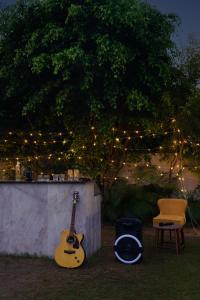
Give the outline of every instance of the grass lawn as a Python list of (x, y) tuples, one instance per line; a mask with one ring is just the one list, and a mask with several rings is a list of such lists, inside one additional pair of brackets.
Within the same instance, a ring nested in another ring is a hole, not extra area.
[(102, 249), (87, 261), (81, 268), (70, 270), (58, 267), (53, 260), (42, 258), (33, 258), (6, 256), (0, 256), (0, 299), (17, 300), (30, 299), (39, 300), (105, 300), (109, 299), (118, 300), (177, 300), (200, 300), (200, 237), (196, 236), (192, 229), (185, 228), (185, 237), (186, 247), (178, 257), (174, 249), (155, 249), (154, 245), (153, 232), (151, 228), (144, 228), (143, 232), (144, 248), (144, 259), (140, 264), (130, 265), (125, 265), (116, 261), (113, 254), (114, 228), (110, 226), (104, 226), (102, 231), (103, 241)]

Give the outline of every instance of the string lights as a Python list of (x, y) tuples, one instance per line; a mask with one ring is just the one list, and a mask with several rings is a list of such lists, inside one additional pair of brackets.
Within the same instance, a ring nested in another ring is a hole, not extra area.
[[(172, 127), (166, 129), (163, 125), (155, 131), (148, 129), (139, 129), (134, 128), (130, 130), (119, 129), (114, 127), (111, 127), (112, 139), (103, 139), (102, 135), (99, 134), (95, 126), (91, 126), (87, 132), (91, 132), (90, 137), (92, 142), (88, 141), (89, 136), (85, 139), (77, 139), (75, 131), (70, 130), (61, 132), (18, 132), (10, 131), (5, 135), (0, 137), (0, 145), (1, 161), (23, 160), (25, 157), (29, 161), (49, 160), (68, 161), (73, 158), (79, 162), (89, 157), (92, 148), (96, 151), (98, 151), (99, 147), (111, 148), (117, 153), (116, 151), (120, 151), (122, 157), (124, 152), (124, 159), (111, 158), (106, 158), (108, 163), (112, 165), (118, 165), (121, 163), (124, 167), (127, 162), (127, 154), (130, 146), (135, 153), (143, 154), (166, 153), (174, 153), (174, 162), (170, 167), (170, 172), (173, 173), (177, 170), (176, 174), (181, 184), (184, 182), (184, 178), (182, 174), (184, 169), (182, 161), (183, 151), (183, 147), (186, 145), (191, 147), (196, 150), (200, 149), (200, 141), (193, 141), (190, 136), (183, 138), (180, 128), (176, 128), (176, 121), (174, 117), (171, 121)], [(8, 156), (5, 150), (1, 151), (4, 145), (9, 149), (13, 146), (18, 146), (22, 148), (21, 154), (15, 157), (12, 155)], [(156, 139), (167, 139), (168, 142), (161, 145), (156, 143)], [(77, 140), (76, 147), (71, 146), (73, 139)], [(99, 157), (95, 161), (103, 162), (105, 158)], [(57, 148), (52, 148), (52, 153), (46, 153), (48, 148), (55, 147)], [(158, 170), (160, 170), (160, 176), (164, 176), (160, 166), (158, 166)], [(191, 166), (196, 170), (200, 169), (199, 165)], [(58, 151), (58, 147), (62, 148), (62, 151)], [(149, 164), (142, 166), (149, 168)], [(145, 143), (149, 145), (144, 147)], [(169, 143), (171, 139), (173, 143)], [(148, 147), (151, 143), (152, 147)]]

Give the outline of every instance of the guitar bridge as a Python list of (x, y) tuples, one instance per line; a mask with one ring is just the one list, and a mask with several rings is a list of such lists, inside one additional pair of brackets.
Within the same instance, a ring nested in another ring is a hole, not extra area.
[(74, 254), (76, 252), (72, 250), (64, 250), (64, 253), (70, 254)]

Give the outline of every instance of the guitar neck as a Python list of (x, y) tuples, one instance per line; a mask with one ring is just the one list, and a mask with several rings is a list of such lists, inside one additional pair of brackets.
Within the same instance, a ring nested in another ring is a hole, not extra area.
[(73, 203), (72, 212), (71, 220), (70, 229), (70, 235), (72, 235), (75, 231), (75, 221), (76, 207), (76, 203)]

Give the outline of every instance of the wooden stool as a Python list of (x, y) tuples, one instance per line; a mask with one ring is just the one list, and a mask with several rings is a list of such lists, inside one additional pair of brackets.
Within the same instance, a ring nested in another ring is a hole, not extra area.
[[(158, 224), (154, 224), (153, 227), (155, 230), (155, 243), (156, 247), (166, 248), (166, 244), (172, 244), (172, 234), (174, 231), (175, 242), (176, 252), (177, 256), (179, 254), (181, 249), (184, 248), (184, 238), (183, 225), (176, 224), (170, 225), (166, 225), (162, 226)], [(167, 242), (165, 239), (165, 231), (168, 231), (170, 236), (170, 238)]]

